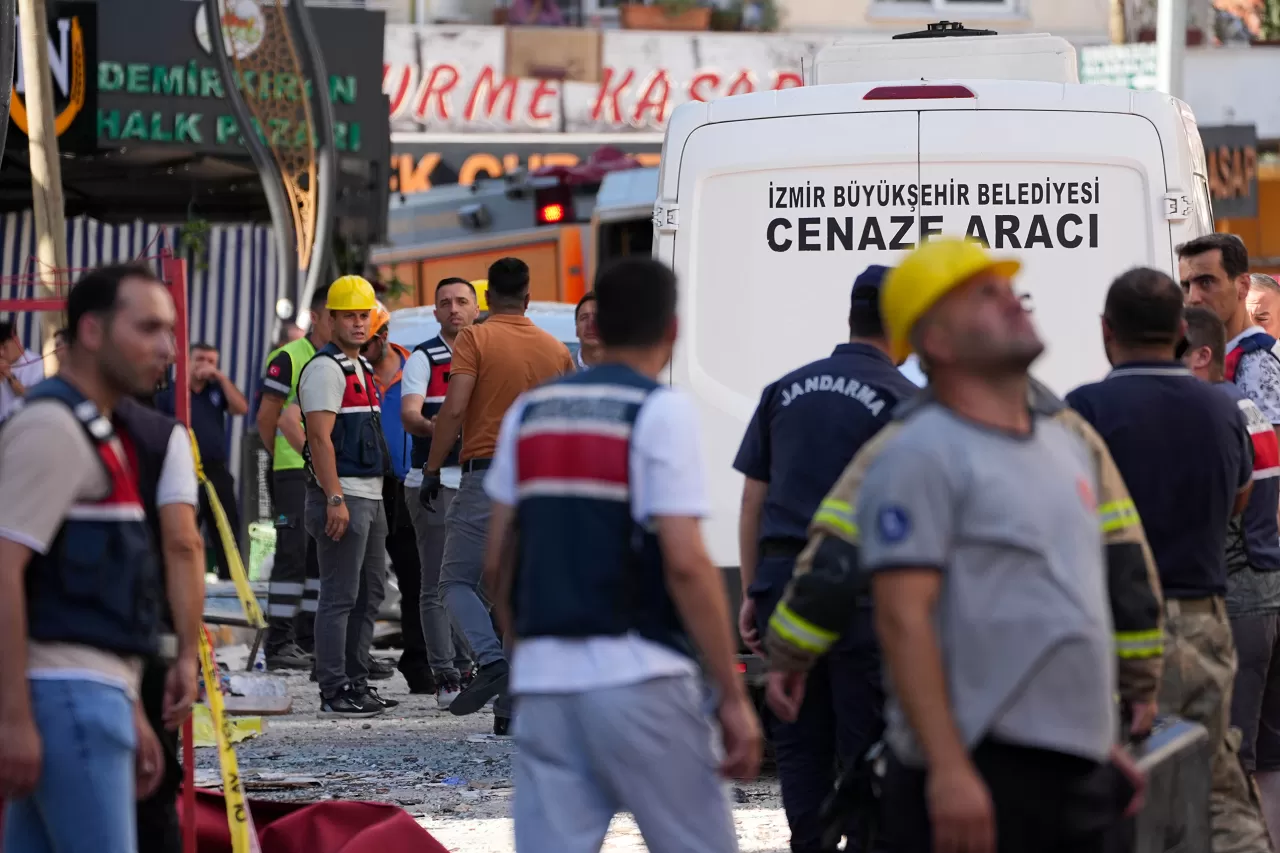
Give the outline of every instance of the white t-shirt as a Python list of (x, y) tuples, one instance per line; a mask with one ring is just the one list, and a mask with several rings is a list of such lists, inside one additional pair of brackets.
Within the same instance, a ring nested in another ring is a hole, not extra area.
[[(654, 391), (642, 406), (632, 433), (630, 463), (632, 517), (645, 525), (655, 516), (707, 516), (709, 507), (703, 475), (697, 419), (692, 403), (682, 392), (666, 387)], [(635, 633), (617, 637), (521, 639), (513, 658), (510, 688), (513, 693), (572, 693), (623, 686), (657, 678), (697, 674), (697, 666), (691, 659)], [(501, 427), (494, 458), (485, 480), (486, 492), (493, 501), (513, 507), (517, 502), (516, 435), (525, 405), (524, 394), (508, 410)]]
[[(409, 395), (421, 396), (425, 399), (431, 372), (431, 364), (425, 352), (414, 350), (403, 368), (401, 393), (402, 399)], [(441, 468), (440, 472), (442, 485), (447, 488), (458, 489), (460, 485), (461, 473), (460, 465)], [(423, 477), (421, 467), (411, 467), (405, 479), (405, 488), (421, 488)]]
[(186, 428), (179, 424), (174, 427), (168, 443), (157, 487), (157, 507), (179, 504), (199, 506), (198, 488), (190, 437)]
[[(1256, 405), (1271, 424), (1280, 426), (1280, 362), (1270, 354), (1260, 351), (1253, 351), (1241, 357), (1235, 377), (1235, 384)], [(1245, 330), (1226, 344), (1226, 354), (1231, 353), (1245, 337), (1265, 330), (1257, 325)]]
[[(298, 388), (298, 400), (304, 415), (316, 411), (337, 413), (342, 407), (342, 401), (346, 386), (346, 378), (341, 367), (334, 358), (320, 357), (311, 360), (302, 371)], [(339, 482), (344, 496), (381, 500), (383, 481), (382, 477), (340, 477)], [(371, 379), (357, 358), (355, 363), (361, 385), (367, 390), (370, 386)]]
[[(24, 351), (18, 362), (11, 366), (12, 375), (28, 390), (45, 379), (43, 359), (39, 354), (28, 349)], [(7, 381), (0, 381), (0, 423), (21, 406), (22, 401), (14, 392)]]

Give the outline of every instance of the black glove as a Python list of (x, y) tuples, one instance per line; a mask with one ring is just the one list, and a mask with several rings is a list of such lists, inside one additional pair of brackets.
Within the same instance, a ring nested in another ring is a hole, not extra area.
[(442, 485), (440, 473), (427, 471), (424, 467), (423, 480), (419, 494), (419, 501), (422, 507), (429, 512), (435, 512), (434, 501), (439, 498)]

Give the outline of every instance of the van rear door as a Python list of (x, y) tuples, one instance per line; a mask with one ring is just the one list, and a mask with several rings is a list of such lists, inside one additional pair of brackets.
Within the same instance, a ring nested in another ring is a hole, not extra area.
[(1016, 255), (1024, 264), (1017, 286), (1029, 296), (1029, 306), (1048, 349), (1033, 369), (1036, 376), (1060, 394), (1105, 375), (1108, 367), (1099, 332), (1099, 319), (1109, 283), (1122, 271), (1138, 265), (1167, 269), (1172, 261), (1170, 227), (1163, 210), (1166, 187), (1165, 162), (1158, 130), (1143, 116), (1119, 113), (979, 109), (975, 111), (928, 111), (920, 114), (921, 232), (981, 237), (997, 254)]
[(702, 125), (689, 135), (682, 151), (665, 151), (666, 168), (679, 168), (678, 207), (685, 212), (673, 236), (660, 234), (658, 256), (671, 260), (681, 279), (681, 340), (672, 363), (672, 384), (685, 388), (698, 401), (705, 469), (715, 473), (707, 481), (712, 513), (704, 530), (712, 558), (721, 566), (738, 566), (737, 523), (742, 478), (727, 475), (763, 387), (789, 370), (826, 355), (848, 336), (847, 309), (853, 278), (869, 264), (890, 263), (916, 238), (919, 114), (913, 111), (845, 113), (751, 119)]

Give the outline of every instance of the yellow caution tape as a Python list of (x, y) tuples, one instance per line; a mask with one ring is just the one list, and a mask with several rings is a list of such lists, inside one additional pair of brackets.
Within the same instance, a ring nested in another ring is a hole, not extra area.
[(245, 799), (236, 757), (232, 744), (233, 736), (231, 721), (225, 717), (224, 712), (220, 673), (214, 661), (211, 639), (207, 630), (201, 630), (200, 657), (207, 702), (212, 719), (219, 756), (223, 787), (231, 837), (233, 853), (261, 853), (255, 828)]
[[(193, 745), (198, 748), (217, 746), (217, 737), (211, 713), (206, 705), (198, 704), (193, 707), (192, 718)], [(262, 717), (234, 717), (226, 720), (231, 732), (231, 742), (234, 744), (261, 734), (265, 729)]]
[(204, 489), (214, 516), (223, 551), (226, 555), (231, 576), (248, 624), (258, 630), (265, 628), (267, 623), (251, 586), (241, 558), (239, 547), (227, 516), (218, 499), (215, 489), (204, 473), (194, 432), (189, 430), (197, 477)]

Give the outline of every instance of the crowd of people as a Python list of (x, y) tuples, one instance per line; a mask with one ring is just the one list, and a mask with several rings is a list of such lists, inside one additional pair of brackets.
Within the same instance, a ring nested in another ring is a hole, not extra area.
[[(744, 477), (739, 539), (744, 589), (737, 634), (770, 664), (767, 713), (794, 851), (871, 850), (973, 853), (1109, 850), (1142, 803), (1145, 781), (1126, 746), (1149, 736), (1159, 713), (1203, 724), (1211, 747), (1213, 853), (1265, 853), (1280, 827), (1280, 361), (1280, 284), (1253, 275), (1240, 240), (1217, 233), (1178, 246), (1179, 280), (1143, 267), (1117, 276), (1102, 307), (1101, 335), (1113, 372), (1058, 399), (1029, 374), (1044, 347), (1016, 284), (1020, 266), (966, 240), (930, 240), (893, 267), (870, 266), (853, 281), (845, 343), (766, 387), (733, 464)], [(605, 267), (577, 310), (579, 356), (527, 319), (529, 267), (509, 257), (489, 268), (485, 317), (471, 281), (445, 278), (433, 293), (440, 334), (408, 350), (388, 341), (390, 318), (368, 280), (346, 275), (315, 296), (306, 333), (283, 340), (265, 364), (256, 424), (272, 456), (277, 549), (269, 585), (267, 667), (313, 672), (321, 717), (367, 719), (399, 704), (371, 685), (395, 671), (371, 652), (389, 565), (403, 593), (401, 670), (411, 690), (462, 716), (494, 703), (494, 732), (516, 734), (514, 821), (518, 850), (598, 851), (615, 813), (632, 812), (651, 851), (736, 851), (735, 829), (721, 780), (757, 774), (763, 728), (740, 676), (726, 590), (699, 532), (708, 504), (693, 401), (659, 379), (677, 343), (677, 279), (661, 262), (630, 258)], [(194, 346), (189, 377), (195, 440), (172, 418), (172, 393), (143, 405), (173, 360), (174, 303), (149, 268), (129, 265), (92, 271), (71, 289), (55, 378), (18, 384), (25, 399), (0, 430), (0, 781), (5, 851), (178, 849), (176, 729), (194, 702), (204, 572), (195, 458), (218, 491), (226, 487), (225, 418), (249, 408), (208, 346)], [(878, 804), (832, 813), (830, 792), (883, 743), (888, 761)], [(921, 391), (898, 368), (913, 354), (928, 383)]]

